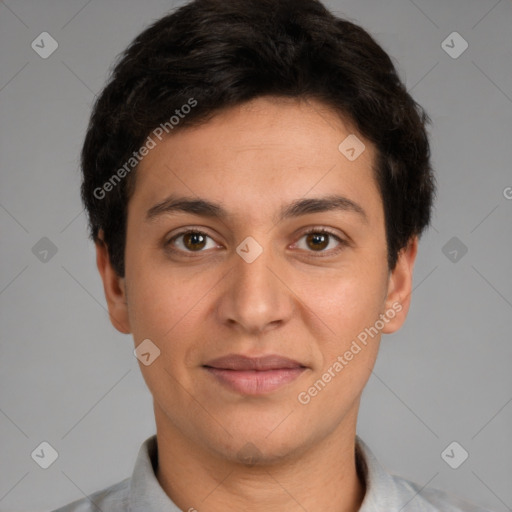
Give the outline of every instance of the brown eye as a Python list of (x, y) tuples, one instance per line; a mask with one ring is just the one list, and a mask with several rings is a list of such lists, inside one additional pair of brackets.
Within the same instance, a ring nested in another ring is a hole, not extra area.
[[(307, 232), (302, 234), (301, 239), (305, 239), (305, 247), (300, 243), (296, 243), (299, 248), (311, 253), (319, 253), (319, 257), (325, 255), (327, 256), (335, 254), (349, 244), (337, 235), (324, 228), (314, 228), (316, 229), (311, 229)], [(333, 241), (337, 242), (337, 247), (326, 250)]]
[(166, 244), (171, 250), (180, 252), (204, 252), (207, 242), (211, 237), (200, 231), (190, 230), (178, 234), (171, 238)]
[(311, 249), (317, 250), (321, 250), (325, 249), (328, 245), (329, 241), (329, 235), (324, 233), (320, 233), (314, 232), (316, 233), (311, 233), (307, 234), (306, 238), (306, 242)]
[(187, 249), (194, 250), (202, 249), (204, 246), (206, 237), (202, 233), (196, 232), (189, 232), (183, 235), (183, 241), (184, 245)]

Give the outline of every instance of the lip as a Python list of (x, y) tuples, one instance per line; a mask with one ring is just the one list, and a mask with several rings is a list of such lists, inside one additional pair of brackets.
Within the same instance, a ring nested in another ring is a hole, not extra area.
[(298, 362), (288, 358), (277, 355), (269, 355), (261, 357), (250, 357), (234, 354), (226, 356), (210, 361), (203, 366), (218, 382), (231, 390), (241, 394), (252, 395), (266, 394), (276, 390), (293, 381), (301, 375), (306, 368)]
[(286, 369), (293, 369), (303, 367), (299, 362), (285, 357), (273, 354), (260, 357), (252, 357), (235, 354), (230, 354), (207, 362), (204, 366), (226, 370), (235, 370), (239, 371), (246, 370), (256, 370), (260, 371)]

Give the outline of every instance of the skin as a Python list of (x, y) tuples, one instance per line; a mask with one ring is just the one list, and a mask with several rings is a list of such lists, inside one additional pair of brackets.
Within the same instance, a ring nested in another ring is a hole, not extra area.
[[(298, 394), (307, 390), (346, 352), (357, 336), (398, 303), (401, 308), (380, 332), (392, 333), (401, 327), (408, 312), (418, 240), (413, 236), (392, 272), (388, 269), (383, 206), (372, 170), (375, 148), (329, 108), (316, 101), (265, 97), (225, 110), (203, 125), (175, 131), (150, 151), (138, 166), (135, 190), (128, 204), (125, 278), (118, 278), (110, 264), (106, 247), (97, 243), (97, 260), (113, 325), (123, 333), (132, 333), (136, 346), (148, 337), (162, 352), (149, 367), (139, 363), (144, 378), (153, 396), (159, 458), (157, 477), (164, 490), (181, 509), (215, 512), (228, 509), (249, 511), (292, 510), (351, 512), (360, 509), (366, 487), (357, 475), (354, 454), (357, 417), (361, 394), (376, 360), (380, 339), (379, 333), (305, 406), (298, 401)], [(254, 356), (277, 354), (297, 360), (307, 368), (296, 380), (266, 395), (248, 396), (222, 387), (203, 367), (208, 360), (233, 353)], [(145, 212), (171, 194), (220, 202), (230, 215), (222, 220), (186, 213), (164, 214), (148, 222)], [(321, 197), (335, 193), (350, 199), (363, 207), (367, 219), (352, 211), (323, 211), (275, 222), (281, 206), (297, 199)], [(342, 245), (332, 237), (319, 249), (302, 233), (309, 228), (330, 228), (348, 244)], [(349, 161), (337, 147), (350, 134), (355, 134), (367, 147), (355, 161)], [(250, 235), (264, 250), (251, 264), (240, 257), (235, 248)], [(210, 238), (191, 241), (184, 236), (174, 240), (175, 254), (164, 246), (181, 228), (198, 228)], [(242, 459), (248, 450), (254, 455), (250, 465)]]

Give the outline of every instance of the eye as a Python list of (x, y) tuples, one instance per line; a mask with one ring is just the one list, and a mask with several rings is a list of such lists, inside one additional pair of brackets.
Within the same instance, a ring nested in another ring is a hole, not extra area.
[[(327, 255), (337, 254), (341, 250), (348, 245), (348, 242), (326, 228), (312, 228), (301, 234), (300, 240), (305, 239), (305, 247), (298, 243), (294, 244), (299, 248), (314, 253), (327, 253)], [(165, 243), (165, 247), (173, 252), (190, 253), (195, 253), (204, 252), (204, 249), (209, 249), (217, 247), (212, 238), (203, 231), (190, 229), (175, 235)], [(338, 246), (329, 250), (324, 250), (330, 245), (333, 240), (337, 242)], [(208, 248), (208, 239), (212, 240), (212, 245)]]
[[(202, 249), (207, 248), (207, 239), (212, 239), (205, 233), (198, 230), (189, 230), (177, 234), (167, 241), (165, 245), (172, 251), (193, 252), (203, 252)], [(181, 246), (180, 248), (180, 243), (173, 243), (182, 238)], [(212, 247), (216, 247), (214, 243)], [(174, 249), (177, 245), (178, 249)]]
[[(336, 235), (336, 234), (325, 228), (313, 228), (303, 233), (300, 239), (301, 240), (305, 237), (305, 247), (298, 247), (309, 252), (325, 253), (329, 253), (329, 255), (336, 254), (346, 246), (348, 245), (348, 242)], [(338, 242), (338, 246), (335, 248), (327, 251), (325, 250), (333, 239)], [(295, 244), (298, 246), (301, 244)]]

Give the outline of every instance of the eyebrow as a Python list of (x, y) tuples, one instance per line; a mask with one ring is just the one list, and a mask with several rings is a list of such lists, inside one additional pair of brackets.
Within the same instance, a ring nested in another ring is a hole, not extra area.
[[(367, 224), (368, 218), (363, 208), (355, 202), (345, 197), (337, 195), (330, 195), (325, 197), (315, 198), (299, 199), (281, 207), (278, 217), (278, 221), (294, 218), (307, 214), (331, 211), (338, 211), (356, 213)], [(222, 205), (202, 198), (180, 197), (172, 195), (151, 207), (146, 214), (146, 221), (149, 222), (164, 214), (185, 213), (193, 214), (210, 218), (223, 220), (229, 217), (229, 213)]]

